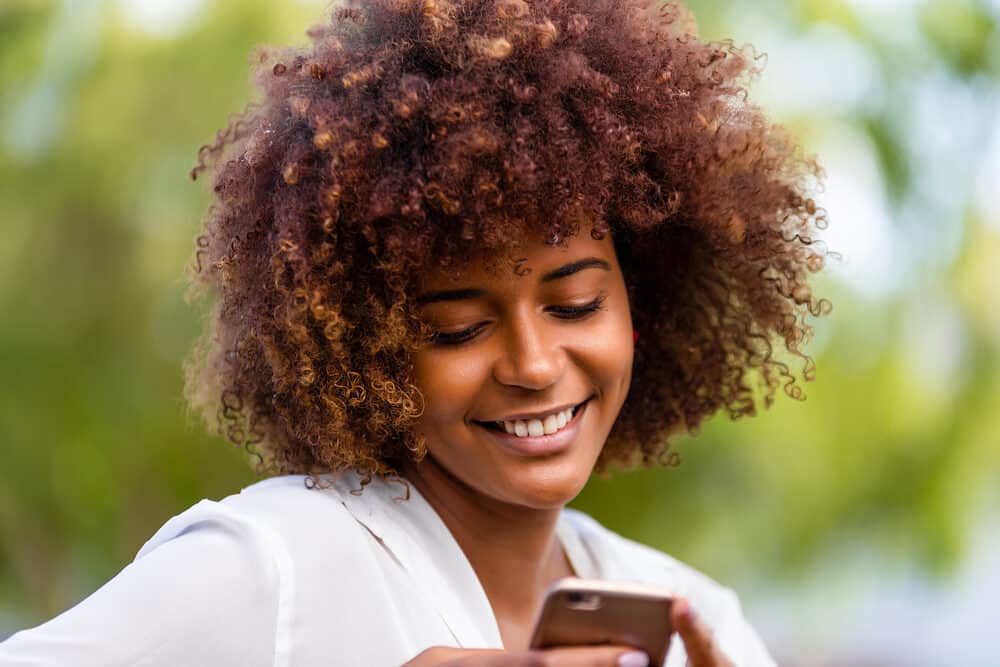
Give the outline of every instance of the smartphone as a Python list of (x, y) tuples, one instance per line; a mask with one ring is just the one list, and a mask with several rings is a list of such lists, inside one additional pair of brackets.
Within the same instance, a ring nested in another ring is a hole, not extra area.
[(644, 651), (650, 657), (650, 665), (660, 667), (665, 662), (673, 631), (669, 616), (673, 600), (669, 591), (633, 584), (622, 584), (597, 580), (568, 577), (557, 581), (549, 589), (535, 625), (530, 645), (534, 649), (587, 645), (615, 644), (634, 647)]

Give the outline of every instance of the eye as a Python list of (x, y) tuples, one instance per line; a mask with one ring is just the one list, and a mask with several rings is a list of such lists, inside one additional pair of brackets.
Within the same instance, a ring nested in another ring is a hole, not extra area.
[(452, 345), (457, 345), (470, 340), (483, 329), (487, 324), (481, 323), (457, 332), (438, 332), (432, 335), (431, 339), (434, 344), (443, 346)]
[(603, 304), (607, 297), (603, 292), (591, 302), (580, 306), (552, 306), (548, 310), (561, 319), (581, 319), (592, 313), (603, 309)]
[[(560, 319), (571, 320), (577, 320), (582, 319), (599, 310), (603, 310), (603, 304), (608, 296), (602, 292), (598, 297), (586, 304), (578, 306), (552, 306), (546, 309)], [(469, 341), (475, 338), (489, 323), (483, 322), (456, 332), (439, 332), (432, 334), (431, 341), (434, 345), (443, 346), (455, 346)]]

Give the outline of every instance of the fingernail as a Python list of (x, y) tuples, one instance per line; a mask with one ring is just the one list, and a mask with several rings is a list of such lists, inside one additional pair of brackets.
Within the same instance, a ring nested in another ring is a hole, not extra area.
[(685, 600), (683, 602), (683, 607), (680, 612), (680, 616), (685, 619), (689, 620), (693, 620), (697, 618), (697, 616), (694, 610), (689, 601)]
[(620, 655), (617, 660), (617, 667), (649, 667), (649, 658), (643, 651), (632, 651)]

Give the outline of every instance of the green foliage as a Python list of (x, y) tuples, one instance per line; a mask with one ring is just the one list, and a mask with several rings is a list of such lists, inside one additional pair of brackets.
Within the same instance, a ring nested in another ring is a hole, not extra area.
[(983, 3), (972, 0), (930, 0), (923, 5), (920, 15), (921, 26), (931, 45), (942, 60), (965, 77), (989, 68), (990, 41), (997, 34), (997, 20)]

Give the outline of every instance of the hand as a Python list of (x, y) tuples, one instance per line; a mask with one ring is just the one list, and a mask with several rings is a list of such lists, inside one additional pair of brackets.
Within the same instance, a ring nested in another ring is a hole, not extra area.
[[(512, 653), (492, 650), (475, 650), (435, 647), (425, 650), (403, 667), (646, 667), (649, 659), (642, 653), (626, 647), (603, 647), (581, 647)], [(690, 667), (736, 667), (718, 648), (712, 638), (711, 631), (697, 616), (686, 599), (677, 597), (672, 607), (671, 622), (684, 644)]]
[(711, 631), (697, 616), (686, 599), (682, 598), (677, 598), (672, 606), (671, 619), (673, 626), (683, 641), (688, 658), (687, 662), (690, 667), (735, 667), (733, 663), (720, 651), (712, 638)]
[(477, 650), (437, 647), (428, 648), (403, 666), (405, 667), (648, 667), (648, 658), (644, 653), (628, 647), (616, 646), (601, 646), (599, 647), (580, 647), (514, 652), (508, 652), (493, 650)]

